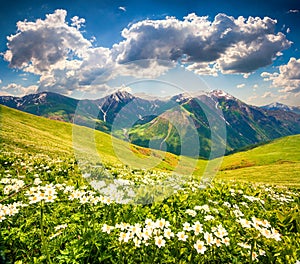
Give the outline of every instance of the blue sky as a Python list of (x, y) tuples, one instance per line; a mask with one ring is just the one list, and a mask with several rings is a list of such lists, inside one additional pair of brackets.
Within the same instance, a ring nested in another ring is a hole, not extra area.
[[(97, 98), (120, 87), (125, 87), (135, 93), (146, 93), (158, 96), (166, 96), (185, 91), (221, 89), (250, 104), (262, 105), (277, 101), (290, 105), (300, 105), (300, 29), (300, 2), (295, 0), (256, 1), (197, 1), (193, 0), (157, 1), (38, 1), (25, 1), (1, 2), (0, 41), (0, 94), (18, 96), (46, 90), (60, 93), (75, 97)], [(175, 85), (165, 85), (168, 82)]]

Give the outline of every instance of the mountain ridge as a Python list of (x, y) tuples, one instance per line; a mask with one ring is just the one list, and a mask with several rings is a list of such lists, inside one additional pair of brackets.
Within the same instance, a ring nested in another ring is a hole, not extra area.
[[(79, 100), (51, 92), (43, 92), (22, 97), (0, 96), (0, 103), (16, 109), (49, 118), (95, 128), (101, 131), (107, 132), (138, 145), (149, 148), (149, 143), (155, 141), (153, 147), (160, 149), (164, 143), (167, 150), (176, 154), (180, 154), (182, 150), (182, 142), (188, 142), (189, 133), (193, 130), (188, 126), (180, 129), (186, 139), (180, 141), (181, 134), (176, 131), (176, 126), (170, 124), (170, 115), (174, 120), (184, 118), (180, 110), (191, 119), (198, 133), (201, 147), (199, 155), (205, 158), (214, 158), (209, 156), (212, 148), (219, 148), (212, 145), (212, 127), (219, 122), (219, 129), (221, 123), (225, 122), (227, 135), (226, 140), (216, 129), (215, 138), (220, 145), (227, 143), (225, 147), (226, 154), (249, 145), (262, 143), (280, 137), (300, 133), (300, 114), (284, 109), (267, 109), (269, 108), (248, 105), (237, 98), (221, 90), (214, 90), (208, 93), (190, 94), (179, 94), (174, 96), (167, 101), (159, 100), (149, 100), (137, 97), (125, 91), (119, 91), (101, 98), (93, 100), (86, 99)], [(207, 120), (209, 115), (211, 120)], [(179, 121), (177, 127), (181, 125)]]
[(283, 104), (279, 102), (275, 102), (270, 104), (262, 106), (261, 107), (261, 108), (269, 110), (281, 110), (289, 112), (293, 112), (299, 114), (300, 114), (300, 107), (293, 106), (289, 106), (285, 104)]

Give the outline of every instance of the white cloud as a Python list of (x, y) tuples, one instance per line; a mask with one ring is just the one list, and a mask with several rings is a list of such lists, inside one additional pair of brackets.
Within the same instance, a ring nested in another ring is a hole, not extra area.
[(1, 93), (2, 95), (6, 95), (15, 96), (13, 95), (23, 96), (29, 94), (35, 93), (37, 91), (38, 87), (37, 85), (33, 85), (26, 87), (23, 86), (19, 84), (13, 83), (11, 83), (6, 86), (3, 86), (1, 89)]
[[(163, 20), (146, 20), (138, 22), (123, 30), (121, 35), (126, 39), (118, 44), (114, 45), (113, 50), (114, 58), (121, 63), (137, 60), (145, 59), (180, 60), (187, 63), (192, 63), (191, 68), (195, 68), (202, 74), (201, 68), (206, 74), (210, 71), (207, 67), (207, 63), (214, 64), (224, 73), (249, 73), (259, 68), (271, 64), (279, 52), (289, 47), (292, 44), (286, 39), (284, 34), (275, 32), (275, 26), (277, 21), (267, 17), (262, 19), (250, 17), (247, 19), (243, 17), (235, 18), (222, 14), (218, 14), (212, 22), (208, 20), (208, 17), (200, 17), (194, 14), (190, 14), (181, 21), (173, 17), (168, 17)], [(194, 63), (199, 63), (197, 68)], [(213, 70), (211, 74), (216, 74)]]
[(0, 78), (0, 83), (1, 85), (2, 81)]
[(196, 73), (197, 74), (201, 75), (205, 75), (218, 76), (218, 70), (216, 66), (205, 62), (201, 63), (197, 62), (199, 63), (194, 63), (188, 66), (187, 65), (187, 69)]
[(235, 87), (239, 88), (241, 88), (245, 87), (245, 85), (243, 82), (242, 84), (239, 84)]
[(84, 25), (85, 21), (85, 20), (84, 18), (80, 18), (77, 16), (73, 16), (75, 17), (71, 18), (72, 23), (71, 24), (72, 27), (77, 27), (75, 28), (79, 29)]
[(128, 11), (126, 9), (126, 7), (122, 6), (121, 6), (119, 7), (118, 8), (118, 9), (124, 12)]
[(18, 21), (17, 26), (18, 30), (16, 34), (8, 37), (8, 51), (4, 54), (4, 58), (10, 63), (10, 67), (22, 69), (25, 71), (40, 75), (56, 67), (57, 64), (67, 59), (72, 59), (73, 56), (82, 57), (87, 48), (91, 46), (90, 42), (84, 38), (82, 34), (78, 30), (79, 25), (82, 23), (82, 20), (73, 18), (73, 24), (77, 22), (77, 27), (68, 26), (65, 20), (67, 13), (65, 10), (57, 10), (52, 14), (46, 15), (46, 19), (44, 20), (39, 19), (34, 22), (22, 21), (24, 22)]
[(289, 13), (298, 13), (300, 11), (297, 9), (292, 9), (287, 12)]
[(267, 98), (273, 98), (276, 96), (274, 94), (269, 91), (267, 92), (265, 92), (262, 96), (262, 98), (266, 99)]
[(259, 98), (258, 97), (257, 95), (253, 95), (249, 97), (248, 100), (250, 102), (257, 102), (255, 101)]
[(300, 92), (296, 93), (286, 93), (282, 95), (279, 96), (277, 101), (279, 101), (291, 106), (300, 106)]
[(279, 66), (279, 74), (278, 72), (272, 73), (264, 72), (260, 75), (264, 78), (265, 81), (272, 81), (272, 86), (279, 88), (282, 88), (281, 92), (289, 92), (296, 93), (300, 92), (300, 59), (297, 59), (292, 57), (287, 64)]
[[(208, 17), (197, 16), (194, 12), (180, 20), (174, 17), (167, 17), (161, 20), (145, 20), (132, 24), (123, 30), (121, 34), (124, 40), (113, 45), (111, 49), (93, 46), (93, 40), (87, 40), (80, 31), (86, 20), (75, 15), (71, 20), (71, 25), (66, 20), (67, 12), (63, 10), (57, 10), (52, 14), (48, 14), (44, 20), (39, 19), (34, 22), (22, 21), (17, 22), (17, 33), (8, 37), (8, 49), (4, 54), (4, 58), (10, 63), (10, 67), (40, 75), (39, 89), (55, 91), (63, 93), (76, 90), (84, 91), (110, 88), (104, 83), (118, 74), (130, 75), (148, 78), (159, 76), (179, 62), (185, 65), (187, 69), (195, 72), (200, 75), (208, 75), (217, 76), (220, 71), (224, 74), (241, 73), (246, 79), (250, 73), (261, 67), (271, 64), (281, 51), (288, 48), (291, 44), (282, 32), (276, 33), (275, 28), (277, 21), (267, 17), (263, 18), (243, 17), (236, 18), (219, 13), (211, 22)], [(125, 7), (119, 6), (120, 10), (126, 11)]]
[(252, 73), (244, 73), (243, 76), (243, 78), (248, 79), (251, 74)]

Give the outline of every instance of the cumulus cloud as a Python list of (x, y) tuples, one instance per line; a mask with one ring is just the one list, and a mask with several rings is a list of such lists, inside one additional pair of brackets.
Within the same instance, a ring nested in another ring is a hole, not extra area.
[(217, 65), (215, 64), (205, 63), (207, 62), (200, 63), (199, 62), (191, 64), (186, 67), (187, 69), (196, 73), (197, 74), (201, 75), (205, 75), (218, 76), (218, 72)]
[[(208, 75), (217, 76), (220, 72), (224, 74), (240, 73), (246, 78), (252, 72), (261, 67), (271, 64), (282, 51), (291, 45), (283, 33), (274, 31), (277, 21), (267, 17), (263, 18), (253, 17), (245, 18), (241, 16), (237, 18), (223, 14), (219, 14), (211, 21), (207, 16), (198, 16), (193, 13), (188, 15), (181, 20), (171, 16), (160, 20), (144, 20), (132, 24), (122, 30), (122, 41), (113, 45), (112, 48), (94, 47), (92, 41), (86, 39), (80, 30), (84, 25), (86, 19), (73, 16), (70, 25), (66, 19), (67, 11), (58, 9), (52, 14), (48, 14), (44, 20), (39, 19), (34, 22), (25, 21), (17, 23), (18, 32), (8, 37), (7, 50), (4, 54), (4, 59), (9, 62), (10, 67), (20, 69), (40, 76), (39, 89), (61, 92), (109, 89), (105, 82), (119, 74), (148, 78), (159, 76), (169, 69), (180, 63), (188, 69), (200, 75)], [(120, 10), (126, 11), (125, 7), (119, 6)]]
[(71, 22), (71, 26), (76, 27), (78, 29), (80, 29), (84, 24), (85, 23), (85, 19), (84, 18), (80, 18), (77, 16), (73, 16), (75, 17), (71, 18), (72, 24)]
[(83, 21), (78, 18), (73, 18), (73, 25), (75, 22), (75, 27), (71, 26), (68, 26), (65, 20), (67, 13), (65, 10), (57, 10), (52, 14), (46, 15), (46, 19), (44, 20), (39, 19), (34, 22), (22, 21), (17, 22), (17, 33), (8, 37), (8, 49), (4, 55), (4, 59), (10, 63), (10, 67), (19, 69), (36, 74), (41, 74), (54, 68), (59, 63), (74, 56), (82, 57), (86, 49), (92, 45), (78, 30), (79, 26)]
[(29, 94), (35, 93), (37, 91), (38, 87), (37, 85), (33, 85), (25, 87), (19, 84), (13, 83), (11, 83), (6, 86), (3, 86), (1, 90), (2, 90), (1, 95), (14, 96), (14, 95), (23, 96)]
[(242, 84), (239, 84), (235, 87), (239, 88), (241, 88), (245, 87), (245, 85), (243, 82)]
[(273, 86), (278, 88), (282, 88), (281, 92), (286, 92), (299, 93), (300, 91), (300, 59), (295, 59), (297, 58), (292, 57), (287, 64), (279, 66), (279, 72), (272, 73), (264, 72), (260, 76), (264, 78), (264, 81), (272, 81)]
[(205, 72), (215, 74), (215, 71), (211, 71), (212, 67), (208, 68), (206, 63), (215, 64), (224, 73), (250, 73), (261, 67), (271, 64), (280, 52), (291, 45), (282, 32), (276, 33), (275, 28), (277, 21), (267, 17), (262, 19), (250, 17), (247, 19), (243, 17), (234, 18), (223, 14), (218, 14), (211, 23), (207, 17), (200, 17), (195, 14), (188, 14), (183, 21), (179, 20), (174, 17), (168, 17), (163, 20), (146, 20), (138, 22), (123, 30), (122, 35), (125, 40), (113, 46), (112, 52), (117, 62), (122, 63), (130, 61), (145, 59), (155, 59), (179, 61), (187, 63), (191, 63), (190, 69), (199, 70), (199, 73)]

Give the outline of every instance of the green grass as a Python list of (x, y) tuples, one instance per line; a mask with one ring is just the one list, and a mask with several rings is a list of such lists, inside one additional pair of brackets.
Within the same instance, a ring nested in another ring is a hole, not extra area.
[(273, 141), (269, 143), (252, 149), (247, 151), (240, 152), (224, 157), (221, 169), (218, 174), (218, 178), (229, 180), (236, 180), (257, 182), (284, 185), (300, 185), (300, 151), (299, 147), (300, 143), (300, 135), (295, 135), (291, 136), (285, 137)]
[[(155, 150), (151, 150), (133, 145), (112, 137), (108, 134), (84, 127), (77, 126), (67, 123), (59, 121), (51, 120), (26, 113), (3, 106), (0, 106), (1, 119), (0, 122), (0, 132), (1, 147), (2, 151), (14, 151), (34, 154), (38, 153), (54, 157), (61, 156), (74, 156), (74, 146), (79, 145), (79, 147), (84, 149), (88, 158), (96, 157), (104, 163), (115, 164), (123, 164), (119, 157), (125, 157), (127, 162), (134, 165), (139, 166), (138, 162), (144, 161), (149, 167), (152, 164), (157, 164), (157, 168), (173, 170), (178, 163), (178, 157), (175, 155)], [(188, 161), (183, 164), (188, 167), (191, 162)], [(95, 154), (95, 144), (92, 143), (95, 139), (97, 152)], [(72, 133), (76, 135), (74, 144)]]
[[(191, 178), (162, 200), (142, 200), (143, 204), (123, 203), (128, 197), (131, 186), (141, 186), (136, 193), (141, 190), (147, 199), (147, 189), (140, 184), (144, 182), (154, 196), (159, 195), (161, 180), (168, 174), (158, 170), (143, 171), (120, 166), (122, 157), (128, 162), (144, 161), (149, 165), (156, 162), (159, 169), (175, 169), (188, 170), (195, 160), (135, 146), (97, 131), (35, 116), (0, 106), (1, 128), (0, 175), (0, 263), (15, 264), (34, 263), (185, 263), (265, 263), (294, 264), (300, 257), (299, 188), (281, 188), (264, 185), (218, 181), (203, 189), (202, 184)], [(220, 178), (253, 181), (261, 180), (265, 182), (297, 185), (300, 181), (292, 171), (299, 172), (299, 153), (296, 148), (299, 144), (299, 136), (280, 139), (259, 148), (232, 155), (224, 158)], [(114, 177), (111, 181), (106, 183), (99, 192), (92, 188), (92, 184), (88, 184), (74, 158), (76, 148), (80, 148), (89, 160), (93, 160), (99, 154)], [(207, 161), (199, 160), (195, 175), (201, 175)], [(124, 187), (119, 182), (130, 179), (134, 185)], [(205, 245), (205, 252), (197, 252), (195, 246), (201, 244)], [(184, 231), (187, 236), (183, 242), (178, 235)], [(156, 239), (163, 239), (165, 244), (160, 246)], [(78, 136), (74, 144), (72, 133)], [(120, 196), (121, 200), (110, 198)], [(141, 236), (141, 230), (148, 238)], [(160, 223), (168, 223), (163, 228)], [(186, 230), (186, 224), (192, 226)], [(214, 239), (208, 240), (207, 235)]]
[[(106, 164), (122, 164), (122, 159), (134, 167), (137, 166), (154, 167), (164, 170), (174, 170), (175, 167), (178, 172), (190, 172), (195, 167), (193, 159), (181, 157), (172, 154), (140, 147), (130, 144), (104, 133), (83, 127), (75, 126), (74, 130), (72, 124), (51, 120), (25, 113), (2, 106), (0, 106), (1, 120), (0, 133), (1, 147), (2, 151), (15, 151), (35, 154), (37, 153), (44, 154), (55, 157), (60, 156), (74, 156), (74, 149), (72, 133), (81, 134), (81, 137), (77, 137), (76, 143), (80, 143), (80, 147), (84, 146), (88, 158), (94, 157), (99, 159)], [(298, 146), (300, 145), (300, 135), (295, 135), (278, 139), (266, 144), (247, 151), (240, 152), (224, 157), (222, 165), (217, 175), (217, 179), (224, 180), (231, 180), (246, 181), (284, 185), (300, 186), (300, 150)], [(207, 163), (205, 160), (199, 160), (195, 169), (194, 174), (196, 178), (201, 177)], [(95, 153), (95, 146), (92, 144), (95, 137), (97, 153)]]

